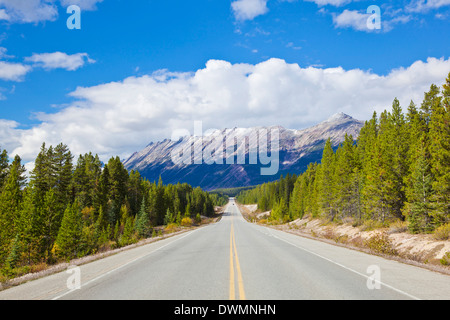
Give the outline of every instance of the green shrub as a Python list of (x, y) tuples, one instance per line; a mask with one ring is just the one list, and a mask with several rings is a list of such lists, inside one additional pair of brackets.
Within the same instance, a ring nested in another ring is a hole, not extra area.
[(192, 226), (193, 222), (191, 218), (188, 217), (184, 217), (181, 221), (181, 226), (188, 227)]
[(165, 232), (167, 233), (171, 233), (176, 231), (177, 227), (177, 224), (175, 223), (169, 223), (165, 228)]
[(441, 264), (445, 266), (448, 266), (450, 263), (450, 252), (446, 252), (440, 261)]
[(376, 253), (384, 254), (389, 255), (398, 255), (398, 253), (394, 248), (390, 240), (388, 235), (385, 233), (377, 233), (377, 234), (368, 239), (364, 241), (364, 246), (368, 248), (372, 251)]
[(433, 235), (436, 240), (448, 240), (450, 237), (450, 222), (439, 227), (434, 231), (434, 235)]

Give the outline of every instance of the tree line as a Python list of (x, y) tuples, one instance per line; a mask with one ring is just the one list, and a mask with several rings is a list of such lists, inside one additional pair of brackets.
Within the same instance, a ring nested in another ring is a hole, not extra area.
[(272, 210), (271, 219), (288, 221), (302, 217), (306, 214), (315, 217), (322, 217), (332, 220), (341, 220), (349, 217), (358, 222), (372, 220), (383, 223), (395, 220), (406, 220), (411, 233), (427, 233), (450, 221), (450, 73), (442, 88), (432, 84), (419, 107), (412, 101), (404, 113), (398, 99), (394, 99), (391, 111), (384, 111), (379, 116), (374, 112), (372, 118), (365, 123), (356, 142), (352, 136), (346, 135), (345, 139), (335, 151), (330, 139), (327, 140), (320, 163), (311, 163), (305, 172), (295, 178), (283, 178), (276, 182), (264, 184), (252, 190), (242, 192), (237, 198), (241, 203), (258, 203), (258, 208), (264, 211)]
[(181, 223), (183, 218), (198, 219), (202, 216), (211, 217), (214, 213), (214, 206), (226, 203), (228, 199), (217, 194), (213, 195), (187, 184), (163, 185), (161, 179), (157, 183), (146, 180), (136, 171), (128, 171), (118, 157), (113, 157), (104, 165), (97, 156), (90, 153), (80, 155), (76, 163), (73, 163), (73, 156), (68, 147), (62, 143), (55, 147), (47, 147), (44, 142), (35, 161), (35, 166), (27, 178), (25, 168), (18, 155), (10, 164), (6, 150), (0, 150), (0, 275), (9, 276), (29, 270), (30, 266), (44, 263), (49, 264), (87, 255), (111, 248), (127, 245), (154, 234), (156, 226)]

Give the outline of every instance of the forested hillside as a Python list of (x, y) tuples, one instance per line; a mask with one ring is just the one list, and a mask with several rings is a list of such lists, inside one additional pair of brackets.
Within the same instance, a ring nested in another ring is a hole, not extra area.
[(112, 158), (104, 166), (97, 156), (90, 154), (80, 155), (75, 165), (71, 153), (67, 146), (62, 144), (54, 147), (43, 144), (28, 182), (19, 156), (15, 157), (13, 162), (9, 164), (7, 152), (0, 150), (0, 276), (9, 277), (31, 270), (31, 266), (51, 264), (60, 261), (83, 256), (107, 249), (127, 245), (152, 235), (154, 227), (171, 223), (180, 224), (183, 219), (199, 219), (200, 215), (209, 216), (214, 215), (214, 206), (226, 203), (227, 199), (216, 194), (211, 195), (198, 188), (193, 188), (187, 184), (163, 185), (161, 180), (155, 184), (143, 179), (137, 171), (128, 172), (118, 157)]
[(369, 220), (387, 222), (398, 219), (407, 220), (409, 230), (413, 233), (430, 232), (450, 221), (450, 74), (442, 88), (432, 84), (419, 107), (412, 100), (405, 113), (396, 98), (390, 111), (385, 111), (378, 116), (375, 112), (362, 129), (356, 145), (351, 136), (347, 136), (335, 153), (329, 140), (326, 144), (321, 163), (311, 163), (305, 172), (296, 178), (286, 177), (277, 182), (264, 184), (252, 190), (242, 192), (237, 198), (241, 203), (258, 203), (258, 207), (264, 211), (272, 209), (271, 219), (287, 221), (302, 217), (306, 214), (316, 217), (322, 217), (332, 220), (339, 220), (349, 217), (358, 222)]

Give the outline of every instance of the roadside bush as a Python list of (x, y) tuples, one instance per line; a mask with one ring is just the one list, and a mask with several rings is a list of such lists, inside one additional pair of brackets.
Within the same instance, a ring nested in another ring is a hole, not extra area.
[(171, 233), (176, 231), (177, 225), (178, 224), (173, 223), (169, 223), (165, 228), (165, 232), (167, 233)]
[(447, 223), (437, 228), (434, 233), (433, 237), (437, 240), (448, 240), (450, 237), (450, 223)]
[(390, 224), (388, 233), (391, 234), (398, 233), (402, 233), (407, 231), (408, 229), (408, 225), (406, 221), (405, 221), (398, 220)]
[(377, 233), (377, 234), (368, 239), (364, 241), (364, 246), (366, 247), (375, 253), (390, 255), (398, 255), (398, 253), (394, 248), (391, 242), (387, 233)]
[(446, 252), (440, 261), (441, 264), (445, 266), (448, 266), (450, 263), (450, 252)]
[(193, 222), (191, 218), (188, 217), (184, 217), (181, 221), (181, 226), (188, 227), (192, 226)]

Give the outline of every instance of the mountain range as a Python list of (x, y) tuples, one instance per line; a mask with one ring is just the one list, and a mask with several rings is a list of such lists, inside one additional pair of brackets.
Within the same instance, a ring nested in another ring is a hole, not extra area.
[[(199, 186), (205, 190), (251, 186), (279, 179), (280, 175), (303, 173), (311, 162), (320, 162), (326, 141), (329, 137), (335, 149), (344, 139), (346, 134), (351, 135), (356, 141), (364, 122), (343, 113), (339, 113), (312, 127), (300, 130), (284, 128), (280, 126), (225, 129), (208, 136), (191, 135), (182, 137), (178, 140), (166, 139), (157, 143), (152, 142), (143, 150), (136, 152), (124, 161), (124, 166), (129, 170), (137, 170), (142, 176), (151, 181), (158, 181), (160, 176), (164, 183), (188, 183), (194, 187)], [(270, 166), (277, 170), (268, 175), (262, 174), (263, 170)], [(279, 161), (275, 164), (268, 162), (269, 158), (275, 162), (274, 154)], [(265, 160), (262, 156), (261, 150), (267, 150)], [(225, 143), (229, 137), (234, 138), (230, 144)], [(205, 160), (206, 154), (209, 158), (209, 162)], [(231, 145), (230, 153), (226, 152)], [(240, 143), (247, 140), (246, 144)]]

